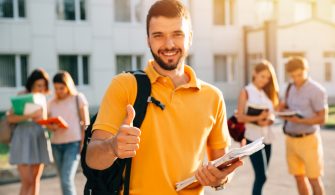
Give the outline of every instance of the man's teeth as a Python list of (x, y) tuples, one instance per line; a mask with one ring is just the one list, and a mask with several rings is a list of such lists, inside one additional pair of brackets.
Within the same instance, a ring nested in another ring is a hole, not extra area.
[(172, 56), (177, 54), (177, 52), (164, 52), (163, 54), (167, 56)]

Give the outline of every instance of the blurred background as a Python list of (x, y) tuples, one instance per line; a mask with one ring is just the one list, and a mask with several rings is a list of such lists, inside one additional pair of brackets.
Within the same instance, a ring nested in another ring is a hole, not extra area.
[[(155, 0), (0, 0), (0, 114), (10, 108), (10, 97), (16, 95), (18, 91), (22, 90), (28, 74), (35, 68), (42, 67), (52, 76), (59, 70), (67, 70), (74, 79), (79, 91), (83, 92), (89, 101), (91, 113), (95, 112), (112, 77), (125, 70), (144, 68), (151, 55), (146, 42), (145, 18), (148, 10)], [(265, 58), (273, 63), (278, 77), (282, 95), (289, 80), (284, 70), (284, 65), (290, 56), (305, 56), (310, 64), (310, 75), (327, 89), (330, 105), (335, 104), (335, 0), (184, 0), (190, 11), (192, 19), (194, 35), (193, 45), (186, 63), (192, 66), (201, 79), (211, 83), (221, 89), (227, 102), (227, 110), (229, 114), (233, 112), (240, 89), (250, 80), (251, 71), (256, 63)], [(6, 180), (10, 166), (6, 164), (8, 147), (0, 145), (0, 161), (1, 179)], [(335, 124), (335, 107), (331, 106), (330, 119), (327, 125), (327, 129), (333, 129)], [(329, 137), (334, 136), (329, 142), (335, 143), (335, 133), (329, 133)]]

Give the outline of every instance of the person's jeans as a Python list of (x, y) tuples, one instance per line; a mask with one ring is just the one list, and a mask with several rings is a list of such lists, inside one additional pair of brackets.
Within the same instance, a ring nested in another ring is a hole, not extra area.
[(63, 144), (52, 144), (52, 150), (56, 165), (60, 178), (63, 195), (76, 195), (76, 190), (74, 182), (75, 174), (77, 170), (79, 162), (80, 141), (76, 142), (74, 142)]
[[(257, 152), (250, 156), (250, 158), (255, 175), (255, 179), (254, 181), (252, 195), (262, 195), (262, 192), (263, 186), (265, 183), (267, 179), (267, 171), (269, 164), (271, 153), (271, 144), (265, 144), (265, 147), (261, 150)], [(247, 140), (247, 144), (251, 143), (251, 141), (249, 140)]]

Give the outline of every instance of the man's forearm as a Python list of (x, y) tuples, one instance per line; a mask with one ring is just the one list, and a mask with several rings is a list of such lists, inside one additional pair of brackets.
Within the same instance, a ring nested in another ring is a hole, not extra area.
[(86, 158), (87, 165), (91, 168), (98, 170), (102, 170), (106, 169), (112, 165), (116, 159), (117, 158), (113, 151), (111, 144), (111, 139), (114, 139), (112, 138), (104, 140), (93, 140), (88, 144)]
[(301, 123), (307, 125), (315, 125), (319, 124), (321, 125), (325, 123), (325, 117), (323, 116), (315, 116), (317, 117), (307, 118), (301, 119)]

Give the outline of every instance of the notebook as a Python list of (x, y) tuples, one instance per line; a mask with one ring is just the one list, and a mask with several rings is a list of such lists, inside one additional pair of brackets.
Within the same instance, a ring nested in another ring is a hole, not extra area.
[(302, 116), (299, 112), (295, 111), (285, 110), (287, 111), (275, 112), (276, 117), (277, 116), (282, 117), (291, 117), (296, 116), (300, 118), (303, 118), (303, 114)]
[[(19, 115), (23, 115), (25, 112), (27, 102), (28, 103), (35, 104), (41, 106), (42, 108), (46, 108), (46, 99), (44, 95), (43, 94), (35, 93), (28, 93), (30, 94), (25, 94), (12, 97), (11, 96), (11, 101), (12, 107), (14, 114)], [(28, 112), (28, 110), (33, 110), (38, 107), (36, 107), (31, 105), (29, 105), (26, 112)]]
[(68, 124), (67, 123), (63, 118), (59, 116), (60, 117), (52, 117), (47, 119), (39, 120), (37, 122), (38, 124), (43, 125), (50, 125), (54, 124), (58, 125), (59, 128), (63, 128), (64, 129), (68, 128)]
[[(264, 146), (263, 141), (264, 137), (262, 137), (249, 144), (244, 146), (240, 148), (234, 148), (232, 149), (227, 153), (221, 157), (213, 161), (212, 162), (214, 166), (220, 168), (218, 169), (222, 169), (228, 166), (234, 162), (238, 160), (238, 158), (244, 158), (251, 155), (256, 152), (264, 148)], [(179, 191), (196, 182), (197, 181), (194, 175), (190, 177), (177, 183), (176, 184), (176, 191)]]

